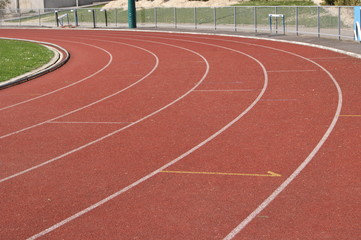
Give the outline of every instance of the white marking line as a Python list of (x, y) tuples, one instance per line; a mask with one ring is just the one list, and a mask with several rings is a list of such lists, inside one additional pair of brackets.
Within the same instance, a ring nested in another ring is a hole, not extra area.
[[(59, 156), (44, 162), (22, 171), (7, 177), (0, 179), (0, 183), (4, 182), (11, 179), (36, 169), (53, 162), (58, 160), (71, 154), (81, 150), (101, 141), (122, 131), (146, 119), (147, 119), (160, 112), (179, 101), (191, 93), (196, 88), (202, 83), (208, 74), (209, 70), (209, 65), (206, 59), (200, 54), (189, 49), (181, 47), (174, 45), (162, 43), (158, 43), (160, 44), (167, 45), (188, 51), (202, 58), (206, 65), (206, 69), (204, 74), (197, 84), (184, 94), (168, 104), (154, 112), (130, 124), (125, 126), (99, 138), (84, 145), (74, 149)], [(153, 69), (146, 75), (138, 81), (138, 82), (144, 79), (150, 75), (157, 68), (159, 63), (158, 59), (156, 55), (154, 55), (157, 61)], [(53, 119), (46, 122), (47, 123), (55, 119)], [(132, 84), (134, 86), (137, 82)], [(130, 87), (132, 86), (128, 86), (128, 88)], [(120, 92), (124, 90), (118, 91)]]
[(321, 60), (336, 59), (346, 59), (351, 57), (345, 57), (347, 56), (343, 57), (322, 57), (314, 58), (310, 58), (308, 59), (317, 60)]
[(315, 72), (318, 70), (274, 70), (272, 71), (272, 70), (267, 72), (272, 73), (276, 73), (280, 72), (278, 73), (283, 73), (284, 71), (284, 73), (299, 72)]
[[(268, 77), (267, 72), (265, 68), (260, 61), (251, 56), (236, 50), (229, 48), (223, 47), (218, 45), (208, 44), (199, 42), (197, 43), (213, 46), (230, 50), (239, 53), (248, 57), (252, 59), (258, 63), (263, 70), (264, 78), (264, 85), (260, 93), (256, 99), (238, 116), (218, 131), (212, 135), (196, 146), (189, 150), (170, 162), (133, 183), (115, 193), (100, 201), (60, 222), (27, 239), (32, 240), (41, 237), (54, 230), (85, 214), (111, 200), (125, 192), (140, 184), (154, 176), (182, 159), (203, 146), (215, 138), (230, 127), (236, 122), (238, 121), (254, 107), (261, 98), (266, 90), (268, 85)], [(199, 82), (190, 92), (194, 90), (201, 82)], [(207, 75), (209, 70), (208, 61), (207, 63)]]
[[(283, 50), (265, 46), (261, 46), (267, 48), (272, 49), (290, 54), (303, 59), (312, 63), (316, 65), (328, 75), (333, 82), (337, 90), (338, 96), (338, 102), (336, 111), (334, 116), (331, 122), (329, 127), (318, 143), (308, 156), (297, 168), (273, 193), (266, 199), (246, 218), (225, 237), (224, 240), (228, 240), (232, 239), (243, 229), (261, 212), (290, 184), (302, 171), (306, 167), (321, 148), (330, 135), (334, 128), (340, 115), (342, 106), (342, 92), (340, 87), (336, 80), (333, 76), (329, 71), (319, 64), (307, 58), (297, 54)], [(259, 46), (258, 44), (249, 44), (254, 45)]]
[(54, 121), (50, 122), (46, 122), (49, 124), (129, 124), (133, 122), (65, 122), (57, 121)]
[[(334, 128), (340, 115), (341, 110), (342, 106), (342, 93), (341, 89), (333, 75), (329, 72), (323, 67), (317, 63), (307, 58), (297, 54), (284, 50), (266, 46), (238, 41), (221, 39), (216, 39), (223, 42), (230, 42), (247, 45), (256, 46), (282, 52), (299, 57), (314, 64), (326, 73), (332, 80), (337, 90), (338, 94), (338, 103), (336, 111), (333, 119), (331, 122), (329, 127), (319, 142), (308, 156), (288, 178), (265, 200), (245, 219), (224, 238), (226, 240), (232, 239), (243, 229), (262, 211), (292, 182), (302, 171), (311, 161), (316, 154), (322, 146), (329, 136)], [(203, 39), (215, 40), (211, 38), (197, 37)], [(191, 37), (196, 38), (191, 36)]]
[(83, 43), (71, 41), (55, 39), (57, 40), (65, 42), (67, 42), (79, 44), (90, 46), (101, 50), (105, 52), (109, 55), (109, 60), (107, 64), (103, 67), (97, 71), (90, 75), (80, 80), (60, 88), (52, 91), (27, 100), (22, 101), (15, 104), (10, 105), (5, 107), (0, 108), (0, 112), (1, 111), (20, 105), (26, 103), (45, 97), (73, 86), (78, 84), (98, 74), (107, 68), (111, 63), (113, 58), (111, 54), (106, 50), (100, 47), (94, 45)]
[(243, 92), (254, 91), (258, 89), (235, 89), (233, 90), (194, 90), (194, 92)]
[[(56, 117), (25, 128), (0, 136), (0, 140), (1, 139), (8, 137), (12, 135), (17, 134), (30, 129), (40, 126), (49, 122), (53, 122), (53, 121), (69, 115), (77, 112), (94, 105), (98, 103), (102, 102), (125, 91), (139, 83), (145, 79), (155, 71), (159, 64), (159, 60), (157, 56), (152, 52), (151, 52), (146, 49), (133, 45), (119, 42), (119, 44), (123, 44), (132, 47), (140, 49), (153, 55), (156, 60), (155, 66), (153, 68), (150, 72), (141, 78), (137, 81), (122, 89), (112, 94), (98, 100), (89, 104), (71, 111), (64, 114)], [(104, 42), (109, 42), (116, 43), (118, 42), (106, 41)]]
[(297, 101), (297, 99), (261, 99), (261, 101)]
[(203, 84), (234, 84), (232, 83), (239, 84), (243, 84), (243, 82), (241, 81), (227, 82), (228, 81), (216, 82), (212, 82), (210, 81)]

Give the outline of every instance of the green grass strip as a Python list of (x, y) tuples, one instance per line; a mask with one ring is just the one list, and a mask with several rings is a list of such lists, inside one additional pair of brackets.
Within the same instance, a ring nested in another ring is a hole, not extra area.
[(22, 41), (0, 39), (0, 82), (8, 80), (12, 78), (33, 70), (49, 62), (54, 55), (52, 51), (45, 47), (41, 45), (34, 43)]

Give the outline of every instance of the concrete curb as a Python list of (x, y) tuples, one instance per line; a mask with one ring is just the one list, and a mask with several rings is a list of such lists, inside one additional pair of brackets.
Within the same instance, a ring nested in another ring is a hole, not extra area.
[(53, 71), (58, 68), (65, 64), (69, 59), (70, 55), (67, 50), (61, 47), (54, 44), (23, 39), (5, 38), (0, 38), (1, 39), (17, 40), (24, 41), (32, 42), (40, 44), (46, 47), (53, 52), (54, 52), (54, 57), (47, 63), (40, 67), (36, 69), (6, 81), (0, 83), (0, 90), (6, 88), (25, 82), (36, 78), (52, 71)]

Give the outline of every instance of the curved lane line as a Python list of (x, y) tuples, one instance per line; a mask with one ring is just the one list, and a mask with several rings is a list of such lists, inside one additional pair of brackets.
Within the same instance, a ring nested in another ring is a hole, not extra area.
[[(26, 240), (33, 240), (43, 236), (52, 231), (66, 224), (96, 208), (111, 200), (116, 197), (129, 190), (133, 188), (147, 180), (184, 158), (203, 146), (215, 138), (234, 124), (238, 121), (254, 107), (258, 102), (266, 91), (268, 84), (268, 75), (266, 69), (260, 61), (253, 57), (249, 55), (236, 50), (230, 48), (226, 48), (226, 49), (239, 53), (248, 57), (252, 59), (259, 64), (263, 71), (264, 77), (264, 84), (262, 89), (260, 93), (254, 101), (240, 114), (234, 119), (226, 125), (206, 139), (197, 145), (173, 160), (154, 171), (131, 184), (115, 193), (100, 201), (60, 222), (29, 238)], [(193, 88), (190, 92), (194, 90), (203, 80)], [(216, 44), (212, 46), (217, 46)], [(225, 47), (219, 46), (221, 48)], [(201, 44), (201, 42), (197, 42)]]
[[(125, 126), (99, 138), (86, 144), (65, 153), (61, 155), (39, 164), (4, 178), (0, 179), (0, 183), (4, 182), (11, 179), (41, 167), (58, 160), (64, 157), (81, 150), (92, 145), (101, 141), (126, 129), (160, 112), (174, 104), (182, 99), (188, 95), (197, 87), (202, 83), (208, 74), (209, 70), (209, 65), (207, 60), (200, 54), (191, 50), (181, 47), (169, 44), (162, 43), (163, 45), (167, 45), (171, 46), (188, 51), (197, 55), (202, 58), (206, 65), (206, 70), (204, 74), (194, 87), (173, 101), (152, 113)], [(150, 75), (158, 66), (158, 59), (157, 62), (152, 71), (138, 81), (138, 82), (144, 79)], [(46, 121), (49, 122), (55, 119), (53, 119)]]
[[(223, 239), (228, 240), (232, 239), (243, 229), (262, 211), (292, 182), (302, 171), (311, 161), (323, 145), (331, 133), (335, 126), (340, 115), (342, 106), (342, 92), (340, 87), (336, 80), (330, 72), (322, 66), (314, 61), (310, 59), (294, 53), (280, 49), (275, 48), (261, 45), (257, 44), (247, 43), (238, 41), (221, 39), (203, 38), (201, 39), (216, 40), (226, 42), (238, 43), (248, 45), (256, 46), (271, 49), (277, 51), (283, 52), (303, 59), (312, 63), (317, 66), (322, 70), (330, 77), (334, 84), (337, 90), (338, 94), (338, 103), (336, 111), (333, 119), (329, 127), (319, 142), (311, 152), (308, 156), (288, 178), (266, 199), (246, 218)], [(153, 38), (175, 40), (181, 40), (181, 39), (158, 37), (160, 36), (147, 36)], [(186, 41), (194, 42), (190, 40), (182, 40)]]
[[(84, 81), (98, 74), (107, 68), (112, 62), (113, 58), (111, 53), (110, 53), (106, 50), (100, 47), (94, 45), (82, 43), (75, 42), (71, 41), (61, 40), (60, 41), (73, 43), (85, 45), (100, 49), (101, 50), (105, 52), (109, 55), (109, 60), (107, 64), (103, 67), (97, 71), (86, 77), (80, 80), (60, 88), (44, 94), (36, 97), (32, 98), (4, 107), (0, 108), (0, 111), (2, 111), (19, 105), (33, 101), (44, 97), (55, 93), (65, 89), (71, 87)], [(58, 39), (52, 39), (55, 40), (60, 40)]]
[(321, 65), (314, 61), (310, 59), (294, 53), (287, 51), (275, 48), (263, 46), (256, 44), (251, 44), (249, 45), (259, 46), (283, 52), (303, 59), (312, 63), (317, 66), (327, 74), (330, 78), (334, 84), (337, 90), (338, 96), (338, 102), (335, 114), (327, 130), (318, 143), (315, 147), (307, 157), (297, 168), (277, 189), (266, 199), (246, 218), (235, 228), (223, 239), (228, 240), (232, 239), (243, 229), (262, 211), (292, 182), (302, 171), (312, 160), (317, 153), (321, 148), (330, 135), (334, 128), (337, 122), (341, 112), (343, 99), (342, 95), (342, 91), (337, 81), (330, 72)]
[[(89, 107), (106, 100), (125, 91), (139, 83), (145, 79), (149, 76), (155, 71), (159, 64), (159, 60), (157, 56), (152, 52), (151, 52), (146, 49), (137, 46), (124, 43), (120, 43), (122, 44), (136, 48), (143, 50), (149, 53), (154, 56), (156, 62), (154, 66), (151, 71), (141, 78), (135, 82), (124, 88), (112, 94), (86, 105), (56, 117), (33, 125), (4, 135), (0, 136), (0, 139), (2, 139), (22, 132), (42, 125), (58, 119), (69, 115), (82, 110)], [(113, 42), (111, 41), (103, 41), (106, 42)], [(118, 42), (114, 42), (112, 43), (116, 43)]]
[[(271, 195), (267, 198), (248, 216), (236, 227), (223, 239), (228, 240), (232, 239), (241, 231), (262, 211), (292, 182), (312, 160), (313, 158), (321, 148), (330, 135), (334, 128), (337, 122), (341, 112), (343, 99), (342, 91), (337, 81), (330, 72), (321, 65), (314, 61), (310, 59), (300, 55), (284, 50), (257, 44), (247, 43), (237, 41), (221, 39), (217, 39), (217, 40), (225, 42), (241, 43), (242, 44), (256, 46), (270, 49), (286, 53), (303, 59), (310, 62), (318, 67), (328, 75), (334, 84), (337, 90), (338, 96), (338, 102), (335, 114), (327, 130), (313, 150), (310, 153), (307, 157), (296, 169)], [(212, 40), (214, 39), (208, 38), (206, 38)]]

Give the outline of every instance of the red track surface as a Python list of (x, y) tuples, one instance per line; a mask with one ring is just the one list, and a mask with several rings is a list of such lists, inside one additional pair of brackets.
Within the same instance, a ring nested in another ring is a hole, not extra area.
[[(46, 41), (60, 45), (70, 51), (71, 59), (65, 66), (45, 76), (0, 92), (0, 182), (1, 200), (0, 239), (223, 239), (358, 239), (361, 235), (360, 147), (361, 131), (361, 60), (325, 50), (291, 44), (244, 38), (157, 33), (60, 30), (3, 30), (0, 36)], [(252, 174), (248, 175), (230, 175), (225, 173)]]

